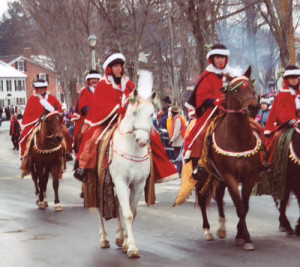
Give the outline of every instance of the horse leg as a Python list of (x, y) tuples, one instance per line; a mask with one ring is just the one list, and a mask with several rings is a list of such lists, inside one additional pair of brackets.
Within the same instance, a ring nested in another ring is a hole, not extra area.
[[(299, 178), (295, 176), (294, 177), (294, 182), (295, 180), (293, 187), (293, 191), (295, 194), (297, 198), (299, 209), (300, 207), (300, 180), (296, 178)], [(296, 236), (300, 236), (300, 217), (299, 217), (295, 230), (295, 232)]]
[(226, 222), (225, 218), (223, 202), (224, 193), (225, 193), (226, 184), (221, 182), (220, 181), (217, 185), (216, 192), (216, 200), (218, 208), (219, 217), (219, 221), (220, 225), (218, 230), (217, 231), (217, 236), (220, 238), (224, 238), (226, 237), (226, 233), (225, 222)]
[(255, 183), (256, 179), (247, 179), (245, 183), (243, 183), (242, 188), (242, 200), (244, 207), (245, 216), (244, 221), (243, 228), (245, 240), (244, 249), (247, 250), (254, 250), (255, 248), (253, 243), (250, 238), (250, 235), (247, 228), (246, 221), (246, 216), (248, 212), (249, 208), (249, 200), (253, 187)]
[(247, 245), (252, 243), (246, 225), (245, 219), (247, 211), (247, 208), (245, 208), (244, 204), (240, 196), (240, 193), (238, 187), (238, 183), (232, 175), (227, 175), (226, 180), (228, 188), (228, 190), (233, 201), (235, 205), (237, 214), (240, 220), (237, 226), (237, 234), (235, 238), (236, 244), (238, 245), (242, 245), (247, 244), (245, 249), (247, 249), (251, 247)]
[(286, 211), (287, 203), (288, 203), (291, 190), (291, 187), (289, 183), (286, 183), (286, 186), (284, 196), (279, 205), (279, 213), (280, 211), (279, 221), (280, 225), (279, 226), (279, 231), (282, 232), (286, 232), (288, 236), (289, 235), (294, 235), (294, 232), (286, 215)]
[(37, 181), (38, 179), (37, 180), (37, 175), (36, 170), (34, 164), (32, 164), (30, 170), (33, 182), (35, 187), (36, 203), (37, 205), (39, 202), (39, 190)]
[(200, 188), (195, 189), (197, 190), (198, 203), (201, 211), (203, 221), (204, 239), (207, 241), (211, 241), (213, 240), (213, 236), (210, 231), (210, 226), (208, 221), (206, 207), (208, 192), (206, 192), (202, 195), (200, 194), (199, 189)]
[(105, 229), (103, 217), (101, 214), (100, 209), (99, 207), (98, 213), (100, 225), (99, 233), (100, 237), (100, 247), (103, 248), (110, 248), (110, 245), (107, 237), (107, 233)]
[(52, 167), (51, 173), (52, 175), (53, 181), (52, 183), (55, 197), (54, 201), (55, 207), (55, 211), (58, 212), (62, 211), (63, 210), (59, 200), (58, 190), (59, 186), (59, 180), (60, 164), (57, 165), (59, 166)]
[(139, 257), (138, 250), (136, 247), (135, 241), (133, 235), (132, 227), (133, 223), (133, 214), (131, 210), (129, 202), (129, 197), (128, 186), (125, 181), (124, 177), (117, 177), (114, 180), (116, 193), (122, 210), (123, 216), (127, 231), (128, 237), (127, 242), (128, 248), (127, 253), (128, 257)]
[[(124, 242), (124, 229), (121, 221), (120, 214), (121, 212), (119, 204), (117, 204), (117, 208), (118, 210), (116, 218), (117, 227), (116, 228), (116, 238), (115, 242), (118, 247), (122, 247)], [(118, 203), (118, 201), (115, 202)], [(127, 236), (127, 233), (126, 234)]]
[(44, 194), (46, 181), (45, 170), (43, 167), (39, 167), (38, 165), (36, 166), (38, 179), (39, 189), (39, 199), (38, 206), (40, 210), (44, 210), (46, 207), (45, 203), (44, 202)]

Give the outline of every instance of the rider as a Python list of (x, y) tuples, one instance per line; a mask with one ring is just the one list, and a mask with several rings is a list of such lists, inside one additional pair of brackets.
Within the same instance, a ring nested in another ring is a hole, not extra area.
[(74, 129), (73, 148), (76, 153), (78, 153), (83, 136), (89, 126), (89, 121), (85, 121), (89, 112), (96, 86), (101, 78), (101, 76), (98, 71), (94, 70), (90, 70), (86, 77), (86, 81), (87, 83), (86, 87), (82, 88), (77, 98), (74, 112), (71, 121), (73, 121), (75, 125)]
[[(28, 101), (25, 109), (22, 121), (22, 127), (24, 128), (21, 134), (19, 144), (21, 147), (21, 158), (23, 159), (25, 152), (26, 148), (26, 144), (29, 136), (32, 132), (34, 128), (38, 125), (40, 118), (46, 110), (50, 112), (54, 111), (56, 108), (60, 112), (62, 112), (62, 107), (59, 101), (55, 97), (51, 95), (47, 92), (48, 82), (39, 78), (34, 84), (35, 91)], [(71, 155), (72, 151), (72, 139), (66, 127), (63, 124), (62, 129), (63, 133), (66, 143), (67, 149), (66, 160), (69, 161), (73, 159)]]
[(185, 151), (184, 158), (192, 160), (193, 168), (193, 178), (197, 180), (202, 178), (207, 177), (207, 172), (204, 167), (198, 165), (198, 161), (201, 156), (205, 132), (211, 121), (211, 116), (215, 114), (216, 108), (222, 106), (224, 100), (224, 96), (221, 89), (227, 81), (225, 75), (230, 73), (230, 69), (228, 65), (229, 51), (223, 44), (215, 44), (207, 55), (208, 62), (209, 64), (205, 71), (201, 74), (193, 92), (193, 93), (187, 103), (188, 108), (195, 108), (196, 118), (197, 119), (195, 125), (186, 139), (184, 146)]
[[(124, 55), (120, 53), (113, 53), (104, 62), (103, 67), (105, 74), (98, 84), (95, 91), (94, 96), (93, 103), (91, 107), (91, 127), (85, 135), (78, 154), (79, 164), (79, 168), (75, 171), (74, 176), (83, 181), (86, 174), (86, 169), (92, 169), (96, 167), (97, 151), (97, 146), (95, 142), (99, 137), (102, 132), (111, 122), (115, 124), (117, 120), (115, 115), (119, 113), (122, 117), (125, 114), (129, 98), (132, 97), (135, 87), (134, 83), (131, 81), (124, 75), (125, 71), (124, 67), (125, 61)], [(177, 178), (177, 171), (173, 164), (169, 162), (165, 151), (161, 143), (159, 134), (153, 129), (150, 136), (152, 150), (153, 160), (156, 177), (156, 182), (163, 179), (168, 178), (168, 179)]]
[(300, 128), (300, 84), (299, 86), (300, 69), (293, 65), (289, 65), (285, 67), (285, 71), (283, 75), (283, 87), (279, 93), (276, 97), (274, 102), (268, 119), (266, 124), (264, 133), (267, 137), (267, 146), (269, 153), (269, 164), (273, 163), (274, 154), (277, 142), (280, 136), (286, 128), (281, 126), (286, 125), (290, 127), (295, 127)]

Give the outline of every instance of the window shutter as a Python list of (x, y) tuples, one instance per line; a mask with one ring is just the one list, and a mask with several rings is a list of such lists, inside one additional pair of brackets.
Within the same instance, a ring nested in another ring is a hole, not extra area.
[(37, 74), (37, 79), (39, 79), (39, 74)]
[(18, 69), (18, 62), (16, 60), (15, 64), (15, 68)]
[(49, 76), (50, 75), (46, 74), (46, 80), (49, 84)]
[(24, 63), (24, 71), (27, 71), (27, 65), (25, 60)]

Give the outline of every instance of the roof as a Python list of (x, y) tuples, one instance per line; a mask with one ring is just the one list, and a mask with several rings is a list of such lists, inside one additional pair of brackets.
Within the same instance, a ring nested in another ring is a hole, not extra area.
[(0, 60), (0, 78), (27, 78), (27, 75), (22, 72), (19, 71), (12, 67), (6, 63), (4, 61)]
[(0, 56), (0, 60), (5, 61), (3, 62), (10, 64), (8, 63), (19, 57), (19, 55), (7, 55), (5, 56)]

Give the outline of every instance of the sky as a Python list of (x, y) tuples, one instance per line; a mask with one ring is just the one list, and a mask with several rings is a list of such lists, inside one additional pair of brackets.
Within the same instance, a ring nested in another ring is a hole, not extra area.
[(0, 19), (4, 13), (7, 9), (8, 6), (7, 5), (8, 2), (11, 2), (11, 0), (0, 0)]

